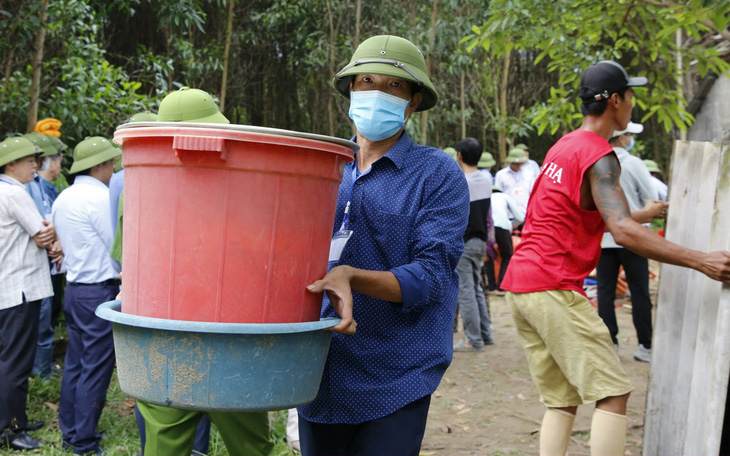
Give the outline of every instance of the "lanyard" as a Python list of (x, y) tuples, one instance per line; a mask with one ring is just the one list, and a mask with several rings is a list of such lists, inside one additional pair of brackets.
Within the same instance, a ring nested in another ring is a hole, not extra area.
[(351, 186), (348, 200), (346, 205), (342, 223), (340, 230), (347, 230), (349, 226), (349, 213), (351, 205), (352, 195), (354, 191), (354, 186), (357, 179), (359, 178), (360, 174), (358, 171), (356, 162), (354, 162), (352, 171), (351, 176)]

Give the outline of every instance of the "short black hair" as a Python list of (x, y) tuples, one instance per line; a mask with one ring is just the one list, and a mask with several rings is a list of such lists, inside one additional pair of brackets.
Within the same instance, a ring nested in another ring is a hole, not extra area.
[(459, 141), (455, 148), (462, 156), (462, 161), (467, 165), (476, 167), (482, 154), (483, 150), (481, 143), (475, 138), (471, 137), (467, 137)]
[[(608, 103), (608, 99), (595, 100), (594, 97), (583, 99), (583, 100), (580, 106), (583, 115), (593, 115), (598, 116), (602, 115), (605, 111), (607, 107)], [(616, 92), (623, 101), (626, 92), (630, 87), (625, 87), (620, 90)]]
[(5, 169), (6, 165), (2, 165), (1, 167), (0, 165), (0, 174), (5, 174)]

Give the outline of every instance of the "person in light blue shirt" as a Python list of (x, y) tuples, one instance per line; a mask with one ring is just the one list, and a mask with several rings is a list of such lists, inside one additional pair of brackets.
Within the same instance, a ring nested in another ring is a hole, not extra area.
[[(109, 184), (110, 208), (111, 214), (112, 232), (116, 233), (119, 216), (119, 202), (120, 196), (123, 191), (124, 181), (124, 169), (122, 168), (113, 174)], [(157, 121), (158, 116), (151, 112), (145, 111), (131, 116), (128, 122), (153, 122)]]
[[(35, 203), (39, 213), (45, 220), (50, 221), (52, 205), (56, 197), (55, 189), (45, 177), (49, 168), (57, 166), (60, 173), (60, 150), (54, 144), (63, 145), (60, 141), (52, 143), (48, 136), (35, 132), (22, 135), (40, 149), (42, 155), (36, 156), (38, 170), (33, 179), (24, 185)], [(53, 352), (54, 332), (51, 320), (54, 295), (41, 300), (38, 339), (33, 370), (33, 374), (42, 378), (49, 378), (51, 374), (53, 361)], [(64, 258), (60, 244), (57, 240), (53, 249), (49, 250), (49, 254), (60, 261)], [(56, 274), (59, 270), (51, 265), (51, 273)], [(35, 425), (42, 425), (42, 422)]]
[(78, 454), (101, 453), (100, 442), (101, 436), (96, 429), (105, 401), (115, 362), (111, 323), (97, 317), (94, 312), (99, 304), (113, 300), (119, 292), (119, 280), (109, 255), (114, 236), (111, 229), (108, 185), (114, 170), (114, 160), (121, 152), (107, 139), (100, 137), (90, 137), (79, 143), (74, 150), (74, 162), (69, 172), (76, 175), (72, 185), (59, 194), (52, 208), (52, 218), (65, 252), (68, 284), (65, 291), (64, 308), (68, 333), (68, 340), (59, 405), (59, 426), (63, 434), (63, 447)]
[(298, 408), (302, 455), (384, 454), (418, 455), (423, 436), (431, 397), (453, 357), (453, 325), (459, 281), (455, 269), (464, 248), (463, 238), (469, 214), (469, 192), (464, 174), (456, 162), (440, 149), (416, 144), (403, 129), (411, 114), (434, 107), (439, 96), (427, 75), (424, 58), (416, 46), (402, 38), (384, 35), (370, 38), (357, 47), (350, 64), (337, 74), (332, 85), (350, 100), (350, 116), (357, 128), (355, 161), (346, 165), (338, 197), (327, 275), (306, 288), (313, 293), (325, 292), (322, 317), (340, 316), (343, 320), (336, 326), (318, 394), (313, 402)]

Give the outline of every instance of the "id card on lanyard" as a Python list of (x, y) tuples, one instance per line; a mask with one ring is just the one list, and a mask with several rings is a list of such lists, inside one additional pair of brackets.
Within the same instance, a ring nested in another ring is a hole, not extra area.
[(340, 228), (332, 237), (330, 248), (328, 262), (339, 262), (342, 253), (347, 243), (353, 234), (353, 230), (349, 230), (349, 214), (354, 186), (358, 176), (357, 164), (353, 163), (352, 182), (350, 196), (346, 205), (342, 223)]

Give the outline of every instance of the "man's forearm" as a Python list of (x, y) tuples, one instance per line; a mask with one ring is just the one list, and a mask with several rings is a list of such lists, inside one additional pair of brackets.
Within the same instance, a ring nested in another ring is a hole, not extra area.
[(373, 271), (354, 268), (347, 266), (347, 272), (350, 276), (350, 282), (352, 290), (362, 294), (386, 301), (400, 303), (403, 301), (402, 293), (399, 281), (391, 271)]

